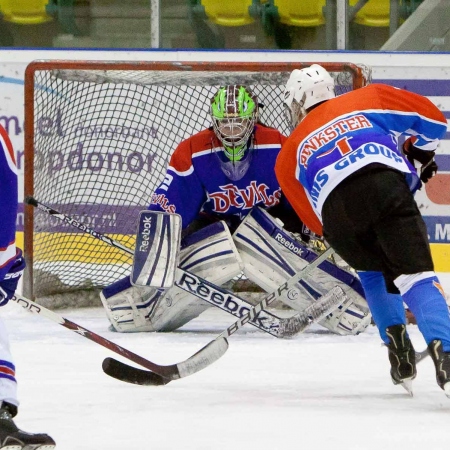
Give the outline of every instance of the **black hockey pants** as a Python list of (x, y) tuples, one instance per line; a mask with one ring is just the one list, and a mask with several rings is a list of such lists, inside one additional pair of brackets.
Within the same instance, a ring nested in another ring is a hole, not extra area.
[(403, 173), (377, 163), (362, 169), (346, 179), (335, 188), (326, 199), (322, 212), (324, 237), (342, 258), (355, 269), (365, 271), (381, 271), (384, 275), (388, 290), (393, 293), (398, 293), (393, 280), (402, 274), (410, 274), (434, 270), (427, 234), (426, 226), (412, 194), (405, 180)]

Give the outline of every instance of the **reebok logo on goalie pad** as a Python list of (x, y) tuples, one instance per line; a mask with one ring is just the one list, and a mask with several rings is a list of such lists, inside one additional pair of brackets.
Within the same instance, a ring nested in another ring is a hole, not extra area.
[(247, 314), (250, 310), (250, 308), (245, 306), (240, 305), (232, 299), (230, 295), (225, 295), (221, 292), (203, 283), (193, 274), (184, 274), (177, 283), (178, 286), (188, 288), (189, 292), (195, 293), (211, 302), (222, 306), (232, 314), (240, 318)]
[(139, 251), (146, 252), (149, 246), (150, 240), (150, 231), (152, 224), (152, 220), (150, 217), (146, 217), (143, 221), (142, 223), (143, 229), (140, 234), (141, 236), (140, 240)]
[(295, 254), (302, 255), (304, 251), (305, 250), (301, 247), (296, 245), (292, 242), (286, 239), (282, 234), (278, 232), (275, 236), (274, 238), (275, 240)]
[(227, 311), (236, 317), (241, 318), (246, 317), (244, 324), (249, 321), (257, 323), (260, 328), (272, 331), (278, 328), (278, 323), (274, 323), (264, 310), (256, 311), (255, 315), (247, 316), (251, 311), (250, 306), (239, 303), (240, 299), (220, 291), (220, 288), (216, 289), (211, 285), (206, 284), (198, 279), (193, 273), (183, 273), (182, 277), (175, 281), (175, 284), (182, 289), (192, 293), (201, 298), (204, 298), (207, 302), (216, 304), (219, 308)]

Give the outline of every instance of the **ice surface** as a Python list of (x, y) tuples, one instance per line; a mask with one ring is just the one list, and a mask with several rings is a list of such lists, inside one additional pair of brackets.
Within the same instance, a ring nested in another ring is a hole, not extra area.
[[(436, 384), (432, 362), (428, 357), (418, 367), (418, 378), (413, 382), (414, 398), (409, 397), (405, 391), (391, 383), (387, 355), (374, 327), (356, 337), (339, 337), (317, 327), (291, 340), (278, 340), (248, 325), (231, 337), (229, 350), (219, 361), (201, 372), (161, 387), (142, 387), (123, 383), (107, 377), (101, 370), (102, 358), (116, 354), (46, 319), (33, 315), (10, 303), (2, 312), (9, 331), (17, 368), (21, 406), (16, 422), (23, 430), (50, 433), (56, 441), (58, 450), (222, 450), (232, 448), (239, 450), (281, 450), (288, 446), (295, 449), (368, 450), (438, 450), (450, 447), (450, 402)], [(219, 310), (210, 310), (178, 332), (163, 334), (119, 334), (107, 331), (107, 320), (101, 309), (62, 310), (58, 313), (155, 362), (169, 364), (185, 359), (223, 331), (235, 319)], [(425, 349), (425, 344), (416, 326), (409, 326), (410, 334), (417, 350)], [(450, 273), (439, 276), (446, 290), (450, 293)]]

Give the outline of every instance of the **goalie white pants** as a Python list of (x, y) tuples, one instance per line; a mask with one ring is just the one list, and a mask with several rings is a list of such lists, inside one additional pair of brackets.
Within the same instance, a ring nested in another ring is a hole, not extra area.
[[(290, 233), (286, 232), (278, 222), (264, 210), (260, 208), (254, 208), (237, 229), (233, 235), (233, 239), (237, 247), (244, 266), (243, 270), (245, 275), (252, 281), (268, 292), (272, 292), (288, 279), (308, 264), (315, 257), (305, 244), (295, 239)], [(342, 288), (350, 300), (320, 322), (319, 324), (331, 331), (340, 335), (358, 334), (365, 330), (371, 322), (371, 316), (360, 281), (354, 274), (328, 261), (317, 268), (300, 282), (298, 299), (288, 305), (296, 309), (304, 309), (319, 297), (325, 294), (337, 285)]]
[[(132, 286), (128, 276), (103, 289), (100, 296), (108, 317), (114, 329), (120, 332), (172, 331), (182, 326), (198, 316), (212, 305), (194, 296), (175, 286), (165, 291), (161, 291), (154, 288), (139, 286)], [(180, 253), (180, 267), (196, 274), (215, 284), (220, 285), (225, 283), (241, 273), (241, 260), (228, 229), (224, 222), (217, 222), (202, 229), (186, 237), (183, 241)]]

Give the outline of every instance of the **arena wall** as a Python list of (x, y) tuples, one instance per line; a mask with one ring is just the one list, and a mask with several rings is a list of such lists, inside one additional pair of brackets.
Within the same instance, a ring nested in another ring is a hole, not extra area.
[[(0, 66), (0, 122), (7, 130), (15, 148), (19, 173), (19, 188), (18, 243), (21, 247), (23, 240), (23, 208), (24, 134), (24, 75), (27, 64), (34, 60), (64, 59), (68, 60), (191, 61), (304, 61), (312, 62), (329, 61), (342, 61), (369, 65), (372, 69), (372, 82), (382, 82), (419, 93), (428, 97), (443, 111), (450, 121), (450, 53), (443, 53), (335, 52), (265, 51), (172, 51), (150, 50), (129, 51), (85, 50), (25, 50), (2, 50)], [(416, 198), (427, 225), (437, 272), (450, 272), (450, 127), (438, 150), (436, 159), (440, 170), (437, 176), (417, 194)]]

